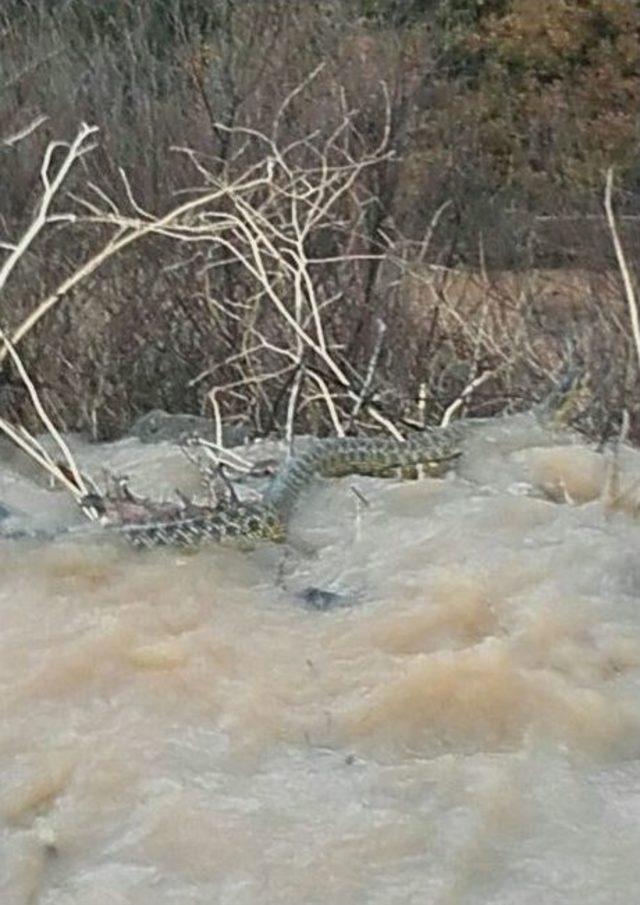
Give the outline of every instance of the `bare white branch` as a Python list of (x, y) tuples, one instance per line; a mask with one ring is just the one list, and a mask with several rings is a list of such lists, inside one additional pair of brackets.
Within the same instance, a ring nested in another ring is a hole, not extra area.
[(460, 394), (447, 408), (440, 422), (441, 426), (447, 426), (450, 422), (453, 416), (464, 404), (470, 397), (476, 389), (482, 385), (496, 373), (492, 370), (487, 370), (476, 377), (468, 383)]
[[(41, 175), (44, 187), (44, 191), (35, 215), (32, 221), (21, 238), (16, 244), (0, 268), (0, 292), (1, 294), (11, 273), (20, 259), (46, 224), (50, 216), (49, 211), (56, 195), (76, 160), (88, 149), (86, 143), (88, 138), (97, 132), (97, 127), (82, 124), (73, 142), (69, 145), (65, 145), (68, 150), (52, 179), (49, 174), (53, 151), (62, 144), (58, 142), (50, 143), (45, 153), (41, 169)], [(6, 347), (0, 354), (0, 362), (6, 355)]]
[(625, 292), (634, 342), (637, 356), (638, 365), (640, 368), (640, 316), (638, 310), (638, 305), (631, 272), (627, 263), (624, 251), (617, 227), (612, 200), (614, 171), (611, 166), (607, 171), (605, 193), (605, 207), (608, 223)]
[(22, 129), (8, 137), (3, 139), (2, 142), (5, 146), (12, 147), (30, 135), (39, 128), (42, 124), (48, 120), (48, 115), (41, 114)]

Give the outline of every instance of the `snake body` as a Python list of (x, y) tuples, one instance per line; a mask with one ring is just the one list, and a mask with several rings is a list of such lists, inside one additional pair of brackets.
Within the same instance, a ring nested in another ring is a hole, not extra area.
[[(428, 428), (403, 441), (393, 438), (337, 438), (315, 439), (302, 451), (287, 458), (274, 478), (261, 501), (248, 503), (236, 500), (205, 506), (191, 504), (169, 512), (161, 505), (150, 504), (141, 518), (118, 520), (101, 524), (97, 530), (119, 535), (136, 548), (153, 548), (162, 546), (191, 547), (209, 540), (220, 541), (230, 538), (251, 540), (262, 539), (278, 542), (285, 540), (288, 520), (301, 494), (316, 476), (337, 477), (353, 474), (384, 476), (399, 469), (403, 476), (413, 476), (419, 466), (431, 474), (442, 474), (462, 452), (470, 431), (479, 424), (487, 424), (481, 419), (468, 419), (442, 427)], [(538, 420), (557, 427), (566, 424), (572, 408), (582, 397), (573, 384), (553, 406), (545, 405), (534, 411)], [(57, 533), (72, 535), (95, 534), (95, 526), (76, 526)], [(55, 536), (44, 532), (16, 532), (5, 537), (29, 537), (40, 539)]]
[(465, 437), (472, 422), (461, 422), (445, 427), (429, 429), (414, 435), (404, 442), (391, 437), (377, 438), (330, 438), (313, 440), (306, 450), (287, 459), (274, 479), (265, 496), (265, 500), (278, 514), (285, 521), (301, 494), (315, 476), (330, 477), (341, 477), (351, 474), (385, 476), (395, 469), (400, 469), (404, 476), (410, 476), (410, 470), (422, 465), (432, 473), (439, 473), (461, 454)]
[[(288, 519), (299, 497), (316, 476), (331, 477), (359, 474), (384, 476), (394, 469), (401, 469), (406, 477), (409, 469), (422, 465), (432, 473), (446, 469), (462, 450), (461, 442), (467, 431), (461, 424), (424, 432), (404, 442), (389, 438), (330, 438), (313, 440), (304, 451), (287, 459), (267, 490), (262, 502), (252, 503), (235, 502), (211, 506), (190, 505), (183, 515), (146, 519), (134, 522), (108, 524), (101, 529), (119, 535), (136, 548), (149, 549), (162, 546), (193, 547), (207, 541), (221, 541), (229, 539), (284, 541)], [(86, 526), (65, 532), (87, 534)]]
[(62, 535), (87, 537), (106, 532), (123, 538), (134, 547), (150, 549), (163, 546), (192, 547), (206, 541), (222, 541), (227, 539), (284, 541), (288, 520), (300, 496), (316, 476), (339, 477), (351, 474), (384, 476), (399, 468), (404, 476), (410, 476), (417, 466), (422, 466), (432, 474), (448, 469), (462, 451), (462, 444), (469, 422), (460, 422), (445, 428), (434, 428), (420, 433), (403, 442), (392, 438), (335, 438), (315, 439), (301, 452), (289, 457), (276, 475), (261, 502), (226, 502), (213, 506), (191, 504), (168, 515), (160, 505), (154, 518), (153, 503), (147, 516), (132, 520), (115, 521), (93, 526), (73, 526), (53, 533), (45, 531), (22, 531), (3, 534), (4, 538), (45, 540)]

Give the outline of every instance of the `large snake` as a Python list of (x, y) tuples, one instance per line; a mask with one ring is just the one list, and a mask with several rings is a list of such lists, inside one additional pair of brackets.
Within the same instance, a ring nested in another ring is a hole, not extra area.
[[(181, 508), (150, 504), (140, 519), (118, 520), (98, 526), (75, 526), (56, 533), (71, 535), (95, 534), (97, 530), (119, 535), (137, 548), (152, 548), (162, 546), (192, 547), (208, 540), (220, 541), (227, 538), (264, 539), (279, 542), (285, 539), (289, 517), (301, 494), (316, 476), (337, 477), (353, 474), (385, 476), (398, 468), (404, 476), (421, 466), (430, 475), (445, 472), (463, 451), (464, 442), (473, 428), (486, 422), (479, 419), (470, 419), (456, 422), (445, 427), (428, 428), (403, 441), (392, 438), (337, 438), (315, 439), (301, 452), (287, 458), (273, 479), (261, 502), (226, 501), (214, 506), (187, 504)], [(536, 411), (537, 419), (559, 426), (565, 424), (577, 401), (582, 398), (575, 381), (561, 395), (560, 404), (547, 403)], [(44, 532), (17, 532), (6, 537), (48, 538), (53, 535)]]

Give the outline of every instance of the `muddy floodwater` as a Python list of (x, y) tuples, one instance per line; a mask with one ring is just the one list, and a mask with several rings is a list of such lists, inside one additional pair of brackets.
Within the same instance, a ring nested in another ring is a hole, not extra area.
[[(621, 449), (617, 481), (610, 481), (610, 460), (572, 436), (546, 433), (525, 415), (481, 427), (453, 475), (416, 482), (363, 478), (317, 481), (303, 499), (290, 525), (290, 544), (244, 550), (210, 545), (193, 555), (166, 549), (140, 554), (106, 538), (35, 543), (0, 542), (0, 902), (4, 905), (527, 905), (632, 905), (640, 897), (640, 453)], [(159, 494), (198, 488), (198, 476), (183, 455), (168, 444), (146, 447), (129, 438), (107, 446), (75, 445), (84, 466), (98, 478), (103, 466), (129, 475), (134, 489)], [(6, 456), (0, 472), (0, 500), (42, 525), (67, 524), (78, 517), (63, 495), (49, 491), (19, 460)], [(273, 447), (257, 445), (248, 452), (255, 460), (273, 453)]]

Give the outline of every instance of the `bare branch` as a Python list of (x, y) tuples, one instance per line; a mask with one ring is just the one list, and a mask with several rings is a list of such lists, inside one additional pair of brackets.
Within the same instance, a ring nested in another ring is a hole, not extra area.
[(440, 423), (442, 427), (448, 426), (453, 416), (464, 404), (470, 397), (476, 389), (482, 385), (496, 373), (491, 369), (480, 374), (467, 384), (460, 395), (448, 406), (442, 418)]
[[(46, 412), (33, 383), (30, 378), (22, 361), (12, 344), (0, 329), (0, 338), (4, 343), (9, 353), (21, 379), (26, 387), (35, 410), (46, 429), (60, 450), (73, 477), (76, 489), (73, 496), (78, 500), (87, 495), (88, 489), (68, 446)], [(65, 479), (61, 482), (68, 487), (73, 483)], [(58, 480), (63, 473), (58, 467)]]
[[(52, 203), (58, 191), (76, 160), (92, 147), (85, 144), (88, 138), (97, 132), (97, 127), (87, 125), (83, 123), (71, 145), (64, 145), (69, 149), (54, 176), (50, 178), (49, 172), (53, 151), (61, 144), (57, 142), (50, 143), (45, 153), (41, 169), (41, 176), (44, 187), (44, 192), (33, 220), (21, 238), (10, 253), (0, 269), (0, 293), (2, 292), (11, 273), (20, 259), (46, 224), (49, 218), (49, 211)], [(0, 362), (6, 355), (6, 348), (0, 352)]]
[(628, 266), (620, 237), (618, 231), (614, 213), (612, 199), (614, 175), (614, 171), (611, 166), (607, 171), (605, 194), (605, 208), (609, 227), (624, 287), (638, 363), (640, 368), (640, 320), (636, 295), (630, 270)]
[(47, 121), (49, 117), (47, 115), (41, 114), (35, 118), (35, 119), (22, 129), (10, 136), (2, 140), (3, 144), (9, 147), (12, 147), (30, 135), (40, 127), (43, 123)]

